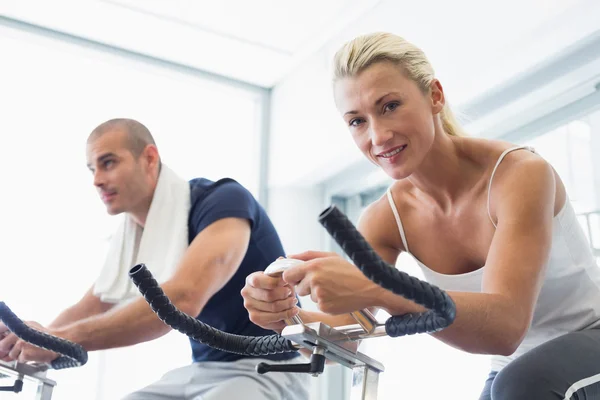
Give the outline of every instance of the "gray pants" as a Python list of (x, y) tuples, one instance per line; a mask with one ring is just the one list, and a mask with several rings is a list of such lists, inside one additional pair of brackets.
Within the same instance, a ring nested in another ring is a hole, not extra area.
[[(273, 362), (265, 359), (244, 359), (232, 362), (206, 362), (196, 363), (168, 372), (158, 381), (125, 397), (123, 400), (232, 400), (240, 399), (249, 400), (307, 400), (309, 396), (310, 375), (306, 374), (285, 373), (273, 372), (261, 375), (255, 371), (255, 366), (260, 362)], [(301, 356), (294, 359), (279, 363), (290, 363), (309, 362)]]
[(491, 371), (479, 400), (600, 400), (600, 329), (594, 329), (570, 333), (554, 339), (539, 346), (511, 362), (499, 372)]

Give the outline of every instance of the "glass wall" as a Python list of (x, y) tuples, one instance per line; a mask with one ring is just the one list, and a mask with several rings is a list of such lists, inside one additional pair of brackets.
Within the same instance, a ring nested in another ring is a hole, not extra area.
[[(0, 212), (2, 248), (0, 298), (25, 319), (47, 324), (61, 311), (78, 300), (93, 282), (104, 259), (108, 239), (120, 217), (107, 217), (92, 185), (92, 177), (86, 167), (85, 144), (89, 132), (103, 121), (117, 117), (134, 118), (145, 124), (153, 132), (164, 162), (185, 178), (204, 177), (215, 179), (228, 176), (238, 180), (256, 196), (259, 190), (259, 180), (261, 92), (207, 80), (205, 76), (160, 65), (28, 31), (0, 25), (0, 111), (0, 135), (3, 144), (0, 165), (2, 191)], [(52, 371), (50, 375), (58, 380), (56, 400), (113, 400), (158, 378), (169, 369), (190, 363), (191, 356), (186, 338), (179, 334), (171, 334), (157, 341), (129, 348), (110, 351), (102, 354), (92, 353), (89, 364), (82, 368), (65, 371)]]

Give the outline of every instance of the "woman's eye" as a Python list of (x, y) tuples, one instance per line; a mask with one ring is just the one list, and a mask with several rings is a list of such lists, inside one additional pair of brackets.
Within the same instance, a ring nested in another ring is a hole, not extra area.
[(392, 102), (385, 105), (384, 110), (387, 111), (394, 111), (399, 105), (400, 104), (396, 102)]

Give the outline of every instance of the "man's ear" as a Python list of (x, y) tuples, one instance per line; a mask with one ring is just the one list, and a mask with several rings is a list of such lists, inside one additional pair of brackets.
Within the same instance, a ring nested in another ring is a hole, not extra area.
[(159, 164), (160, 160), (159, 154), (156, 145), (150, 144), (145, 147), (145, 148), (142, 155), (147, 163), (147, 164), (150, 169), (157, 168)]

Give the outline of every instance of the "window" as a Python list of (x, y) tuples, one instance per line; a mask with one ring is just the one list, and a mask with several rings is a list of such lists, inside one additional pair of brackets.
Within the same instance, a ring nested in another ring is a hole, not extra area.
[(597, 259), (600, 261), (600, 210), (598, 206), (600, 191), (599, 182), (600, 166), (592, 155), (598, 154), (600, 127), (599, 121), (600, 112), (596, 112), (584, 118), (576, 120), (526, 142), (525, 144), (531, 146), (554, 167), (566, 187), (567, 192)]
[(596, 206), (596, 191), (594, 187), (594, 172), (591, 149), (592, 141), (591, 128), (589, 124), (583, 120), (576, 120), (535, 138), (523, 143), (534, 148), (538, 154), (548, 161), (554, 168), (563, 182), (573, 204), (575, 211), (579, 213), (594, 210)]
[[(0, 168), (3, 188), (0, 211), (2, 247), (1, 299), (24, 319), (47, 324), (61, 311), (78, 300), (94, 281), (104, 260), (108, 239), (120, 217), (107, 217), (92, 185), (92, 178), (86, 167), (85, 144), (88, 133), (101, 122), (116, 117), (134, 118), (147, 125), (155, 137), (164, 162), (186, 179), (200, 176), (215, 180), (228, 175), (243, 184), (256, 196), (259, 188), (259, 142), (261, 102), (260, 92), (214, 82), (196, 74), (46, 36), (39, 33), (0, 26), (0, 84), (1, 134), (3, 146)], [(187, 338), (176, 332), (159, 340), (133, 347), (91, 354), (89, 364), (79, 369), (50, 372), (50, 376), (58, 381), (55, 398), (64, 400), (85, 398), (97, 400), (121, 398), (125, 393), (150, 383), (172, 368), (188, 364), (192, 360)]]

